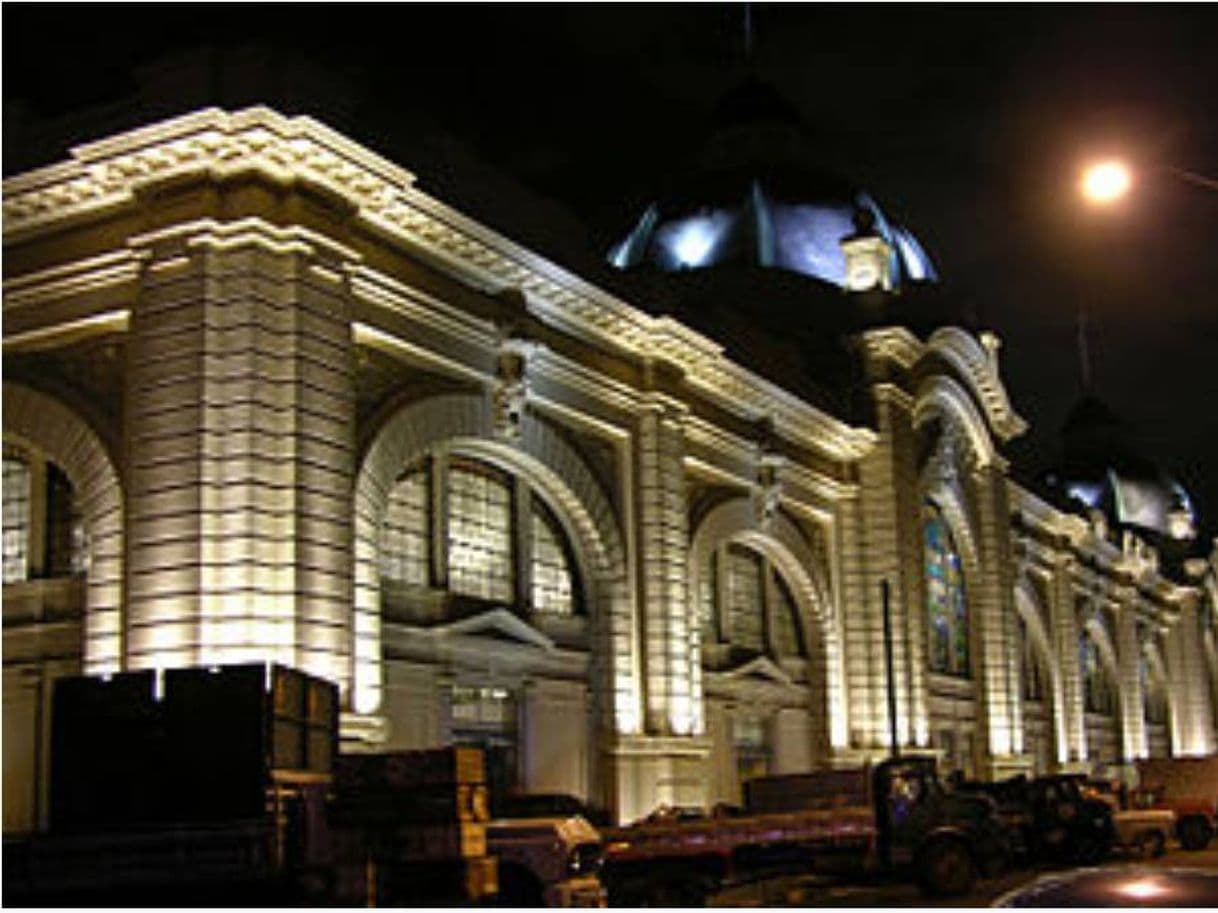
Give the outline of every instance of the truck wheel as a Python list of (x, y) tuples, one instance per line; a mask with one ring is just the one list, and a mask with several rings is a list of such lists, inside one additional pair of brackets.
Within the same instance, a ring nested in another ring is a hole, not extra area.
[(1202, 850), (1207, 847), (1213, 835), (1213, 829), (1205, 819), (1199, 816), (1192, 816), (1181, 821), (1178, 827), (1178, 835), (1183, 848), (1191, 851)]
[(1136, 843), (1136, 847), (1139, 855), (1146, 858), (1159, 858), (1165, 854), (1166, 842), (1164, 834), (1160, 831), (1147, 831), (1139, 834)]
[(977, 878), (977, 871), (968, 847), (956, 840), (939, 840), (928, 847), (920, 858), (919, 877), (923, 891), (934, 896), (961, 896), (972, 890)]

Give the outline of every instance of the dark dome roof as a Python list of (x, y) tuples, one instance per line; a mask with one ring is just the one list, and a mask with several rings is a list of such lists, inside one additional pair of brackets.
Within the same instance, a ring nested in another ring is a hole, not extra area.
[(717, 108), (712, 131), (698, 165), (644, 210), (627, 236), (610, 249), (607, 260), (619, 270), (649, 265), (667, 273), (737, 263), (787, 270), (841, 287), (845, 285), (845, 260), (839, 241), (855, 232), (854, 214), (861, 209), (874, 217), (874, 229), (893, 249), (892, 275), (897, 284), (937, 280), (934, 266), (913, 234), (884, 213), (872, 197), (855, 184), (814, 169), (815, 149), (793, 106), (768, 85), (751, 78), (724, 95)]
[(1135, 528), (1171, 540), (1192, 539), (1196, 526), (1196, 517), (1191, 499), (1181, 483), (1155, 463), (1141, 455), (1131, 438), (1130, 430), (1107, 405), (1089, 394), (1083, 397), (1072, 407), (1063, 426), (1064, 457), (1060, 473), (1054, 473), (1053, 483), (1067, 497), (1091, 509), (1101, 510), (1115, 526)]

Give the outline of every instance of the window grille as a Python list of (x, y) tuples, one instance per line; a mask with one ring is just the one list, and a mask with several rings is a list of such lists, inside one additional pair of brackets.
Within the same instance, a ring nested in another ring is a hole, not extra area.
[(3, 459), (3, 507), (2, 511), (3, 565), (3, 584), (27, 580), (28, 570), (28, 544), (30, 517), (30, 473), (28, 464), (21, 456), (5, 453)]
[(556, 521), (549, 515), (545, 508), (534, 499), (531, 522), (532, 546), (531, 576), (532, 580), (532, 607), (534, 611), (554, 615), (571, 615), (574, 610), (574, 595), (568, 557), (557, 529)]
[(748, 550), (737, 546), (730, 546), (727, 553), (728, 589), (728, 608), (730, 620), (731, 639), (734, 645), (759, 652), (764, 649), (763, 622), (764, 614), (764, 601), (761, 557)]
[(486, 467), (463, 463), (451, 465), (449, 473), (448, 556), (450, 583), (453, 591), (465, 595), (508, 603), (514, 602), (511, 492), (505, 478)]
[(400, 479), (391, 491), (382, 528), (381, 557), (381, 572), (384, 577), (399, 583), (426, 587), (429, 583), (429, 476), (427, 467), (423, 466), (407, 473)]

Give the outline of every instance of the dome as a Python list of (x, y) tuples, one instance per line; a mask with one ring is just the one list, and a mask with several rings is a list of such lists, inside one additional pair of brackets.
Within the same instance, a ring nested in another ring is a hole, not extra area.
[(667, 273), (738, 263), (788, 271), (845, 288), (847, 263), (839, 242), (855, 233), (855, 213), (867, 212), (877, 233), (892, 249), (891, 273), (895, 285), (938, 280), (933, 264), (914, 235), (884, 212), (870, 194), (847, 181), (812, 169), (813, 148), (794, 109), (772, 88), (752, 79), (723, 97), (717, 109), (713, 131), (698, 166), (674, 184), (672, 190), (646, 207), (628, 234), (608, 251), (607, 260), (622, 271), (648, 265)]
[(1101, 510), (1115, 527), (1133, 528), (1172, 540), (1189, 540), (1195, 537), (1196, 515), (1192, 501), (1182, 484), (1153, 462), (1141, 456), (1130, 441), (1128, 430), (1117, 415), (1103, 402), (1092, 396), (1084, 396), (1071, 410), (1062, 428), (1065, 450), (1062, 471), (1051, 480), (1067, 498), (1090, 510)]

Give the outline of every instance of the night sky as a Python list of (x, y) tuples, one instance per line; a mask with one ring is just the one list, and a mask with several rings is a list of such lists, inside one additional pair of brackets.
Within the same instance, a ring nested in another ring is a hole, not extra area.
[[(1171, 165), (1218, 180), (1218, 8), (1151, 5), (1026, 6), (754, 5), (752, 55), (744, 55), (743, 5), (471, 5), (31, 6), (3, 7), (4, 174), (62, 158), (68, 145), (210, 103), (233, 107), (263, 99), (288, 113), (310, 113), (416, 173), (423, 188), (576, 270), (628, 230), (652, 193), (685, 169), (699, 151), (715, 101), (751, 69), (791, 100), (809, 124), (820, 169), (855, 180), (917, 234), (945, 280), (1005, 342), (1001, 354), (1007, 388), (1032, 429), (1008, 451), (1025, 470), (1046, 466), (1057, 457), (1058, 429), (1081, 389), (1075, 320), (1080, 300), (1090, 313), (1094, 391), (1131, 425), (1145, 450), (1185, 483), (1211, 536), (1218, 531), (1218, 194), (1155, 169)], [(1075, 192), (1078, 170), (1087, 158), (1111, 152), (1145, 164), (1132, 195), (1114, 212), (1087, 211)], [(507, 177), (550, 203), (500, 194), (494, 204), (478, 191)]]

